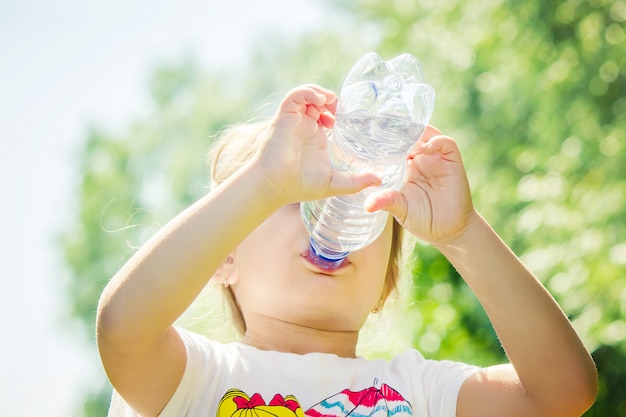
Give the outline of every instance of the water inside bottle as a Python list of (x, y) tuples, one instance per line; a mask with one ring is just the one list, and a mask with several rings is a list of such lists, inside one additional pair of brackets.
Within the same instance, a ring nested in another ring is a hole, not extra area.
[(425, 130), (425, 126), (405, 117), (381, 114), (373, 115), (366, 111), (356, 111), (349, 114), (337, 114), (334, 131), (329, 139), (330, 144), (331, 162), (337, 170), (357, 171), (375, 165), (382, 166), (400, 162)]

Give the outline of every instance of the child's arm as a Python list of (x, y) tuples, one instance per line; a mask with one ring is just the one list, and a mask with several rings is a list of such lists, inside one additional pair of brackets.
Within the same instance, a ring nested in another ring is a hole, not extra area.
[(475, 213), (475, 218), (455, 240), (437, 246), (457, 269), (479, 299), (488, 315), (512, 365), (490, 367), (469, 378), (461, 389), (457, 406), (458, 416), (579, 416), (590, 407), (595, 399), (597, 384), (597, 373), (592, 360), (564, 313), (542, 285), (501, 240), (483, 218)]
[(140, 249), (134, 255), (109, 282), (102, 293), (97, 314), (97, 343), (103, 365), (112, 384), (129, 405), (142, 416), (157, 416), (175, 391), (182, 376), (186, 361), (185, 347), (172, 324), (191, 303), (235, 245), (276, 209), (274, 200), (262, 198), (266, 186), (251, 167), (234, 175), (228, 183), (201, 199), (168, 223)]
[(337, 173), (330, 168), (326, 147), (326, 136), (322, 128), (332, 126), (336, 98), (333, 93), (314, 86), (304, 86), (293, 90), (284, 99), (258, 154), (245, 166), (209, 194), (202, 198), (167, 224), (153, 237), (125, 264), (104, 289), (98, 308), (97, 323), (97, 341), (103, 364), (114, 387), (131, 406), (143, 416), (155, 416), (161, 411), (177, 388), (186, 363), (185, 347), (172, 325), (196, 297), (223, 262), (241, 241), (277, 209), (288, 203), (325, 197), (333, 193), (355, 192), (380, 180), (371, 174), (353, 175)]
[(387, 209), (412, 233), (436, 246), (457, 269), (483, 305), (511, 362), (507, 365), (489, 367), (469, 378), (464, 384), (460, 392), (457, 405), (457, 416), (552, 416), (579, 416), (594, 402), (597, 385), (597, 374), (594, 363), (565, 315), (549, 293), (473, 208), (466, 176), (458, 148), (452, 139), (443, 135), (430, 126), (408, 160), (408, 179), (400, 192), (383, 192), (367, 201), (370, 210)]

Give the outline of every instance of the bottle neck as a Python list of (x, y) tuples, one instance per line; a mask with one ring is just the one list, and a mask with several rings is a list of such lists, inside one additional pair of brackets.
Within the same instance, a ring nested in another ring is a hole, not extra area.
[(322, 246), (312, 238), (310, 238), (310, 242), (309, 255), (312, 261), (318, 266), (324, 269), (331, 269), (338, 268), (343, 262), (349, 253), (350, 252), (339, 252), (328, 249)]

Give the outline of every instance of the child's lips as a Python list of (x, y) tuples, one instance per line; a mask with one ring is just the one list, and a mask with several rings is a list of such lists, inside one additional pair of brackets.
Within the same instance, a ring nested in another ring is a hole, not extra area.
[(317, 264), (311, 256), (308, 249), (300, 254), (301, 258), (303, 258), (308, 268), (316, 273), (328, 275), (332, 275), (348, 267), (351, 263), (348, 258), (344, 258), (343, 262), (337, 267), (331, 268), (324, 268)]

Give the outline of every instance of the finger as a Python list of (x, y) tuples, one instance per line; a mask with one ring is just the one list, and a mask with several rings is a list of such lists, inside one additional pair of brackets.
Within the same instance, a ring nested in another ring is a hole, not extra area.
[(429, 141), (434, 137), (438, 136), (442, 134), (440, 130), (431, 125), (427, 125), (424, 131), (415, 145), (409, 153), (409, 158), (417, 154), (420, 147), (421, 146)]
[(331, 92), (330, 91), (331, 96), (327, 96), (327, 100), (325, 105), (327, 110), (333, 115), (337, 114), (336, 113), (337, 104), (338, 100), (335, 94)]
[(332, 113), (325, 112), (321, 113), (318, 122), (320, 125), (326, 128), (330, 129), (334, 128), (335, 118)]
[(427, 125), (418, 142), (422, 143), (430, 141), (434, 137), (442, 135), (442, 132), (438, 129), (431, 125)]
[(460, 152), (456, 143), (452, 138), (442, 135), (432, 137), (428, 142), (421, 143), (417, 150), (417, 154), (429, 155), (440, 154), (443, 158), (447, 160), (460, 161)]
[(302, 86), (302, 88), (310, 89), (310, 90), (322, 95), (325, 99), (322, 104), (315, 102), (311, 102), (311, 104), (315, 104), (320, 113), (327, 112), (334, 115), (337, 110), (337, 95), (333, 92), (315, 84), (309, 84)]
[(320, 112), (315, 106), (310, 104), (306, 104), (306, 106), (305, 115), (316, 121), (320, 118)]
[(288, 92), (282, 102), (278, 111), (292, 113), (304, 113), (308, 104), (315, 106), (318, 110), (323, 111), (325, 110), (326, 96), (323, 94), (309, 87), (302, 86), (293, 89)]
[(402, 223), (406, 217), (407, 209), (407, 202), (403, 195), (398, 191), (391, 189), (387, 189), (376, 193), (370, 194), (366, 199), (364, 203), (364, 208), (369, 212), (374, 212), (382, 210), (386, 211), (392, 215)]
[(320, 111), (328, 111), (334, 115), (336, 111), (337, 102), (338, 100), (336, 94), (332, 91), (315, 84), (307, 84), (302, 87), (308, 88), (318, 93), (318, 94), (322, 94), (325, 98), (324, 109), (320, 109)]
[(429, 138), (435, 136), (442, 135), (442, 133), (440, 130), (433, 126), (429, 124), (426, 128), (422, 136), (425, 137)]

